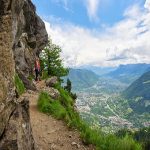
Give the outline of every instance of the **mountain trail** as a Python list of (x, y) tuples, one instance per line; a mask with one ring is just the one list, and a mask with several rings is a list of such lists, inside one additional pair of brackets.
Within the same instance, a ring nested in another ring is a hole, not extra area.
[(37, 106), (37, 102), (40, 91), (45, 87), (45, 83), (44, 81), (40, 81), (40, 82), (36, 84), (37, 88), (37, 91), (33, 92), (34, 91), (28, 91), (22, 96), (28, 98), (30, 102), (30, 117), (33, 135), (38, 150), (94, 150), (93, 146), (87, 146), (83, 144), (78, 131), (74, 129), (69, 129), (65, 123), (63, 121), (54, 119), (54, 118), (38, 111)]

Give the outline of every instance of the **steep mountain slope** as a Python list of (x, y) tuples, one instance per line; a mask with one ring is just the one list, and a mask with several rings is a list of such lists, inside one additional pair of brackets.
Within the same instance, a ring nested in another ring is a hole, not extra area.
[(134, 110), (134, 111), (139, 112), (146, 112), (144, 111), (150, 112), (150, 71), (149, 71), (145, 73), (142, 76), (134, 82), (123, 92), (123, 96), (128, 99), (130, 99), (129, 103)]
[(111, 72), (107, 74), (107, 76), (120, 80), (122, 82), (130, 84), (137, 79), (144, 73), (147, 71), (149, 71), (150, 67), (150, 64), (129, 64), (127, 65), (120, 65), (116, 70)]
[[(26, 89), (30, 89), (34, 90), (36, 89), (33, 83), (28, 80), (29, 75), (32, 70), (32, 64), (34, 64), (35, 54), (38, 54), (41, 49), (47, 44), (48, 38), (44, 23), (41, 19), (37, 16), (35, 7), (30, 0), (0, 0), (0, 149), (2, 150), (7, 149), (12, 150), (16, 150), (20, 149), (25, 150), (34, 150), (35, 148), (34, 141), (32, 135), (32, 130), (30, 125), (29, 104), (28, 99), (19, 99), (19, 93), (17, 89), (23, 81), (25, 85)], [(19, 80), (21, 77), (22, 81)], [(16, 75), (18, 73), (19, 77)]]
[(98, 75), (97, 75), (93, 72), (88, 70), (82, 69), (70, 69), (69, 75), (65, 78), (69, 78), (72, 82), (73, 88), (75, 90), (80, 90), (82, 88), (86, 88), (90, 87), (96, 83), (98, 81), (99, 77)]

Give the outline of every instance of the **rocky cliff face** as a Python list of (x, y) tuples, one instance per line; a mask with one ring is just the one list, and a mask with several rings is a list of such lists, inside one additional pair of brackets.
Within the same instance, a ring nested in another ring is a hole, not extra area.
[(46, 44), (48, 39), (44, 24), (41, 19), (37, 16), (35, 11), (35, 7), (30, 0), (0, 0), (0, 149), (13, 149), (17, 150), (18, 149), (25, 150), (34, 149), (34, 141), (32, 137), (32, 132), (30, 126), (30, 119), (28, 111), (28, 101), (23, 99), (19, 100), (16, 98), (14, 80), (15, 73), (17, 72), (20, 77), (23, 81), (27, 89), (35, 90), (35, 87), (28, 79), (29, 74), (32, 72), (32, 65), (34, 61), (36, 53), (38, 55), (40, 51)]

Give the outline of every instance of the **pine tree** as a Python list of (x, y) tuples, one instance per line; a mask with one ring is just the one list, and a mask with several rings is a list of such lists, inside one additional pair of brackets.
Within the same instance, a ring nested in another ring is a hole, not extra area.
[(71, 82), (68, 78), (67, 80), (67, 84), (64, 88), (70, 93), (71, 93), (72, 85), (71, 86)]
[(75, 100), (77, 99), (77, 97), (76, 93), (72, 93), (71, 89), (72, 91), (72, 84), (70, 80), (68, 79), (67, 78), (67, 83), (65, 87), (63, 88), (68, 91), (71, 97)]

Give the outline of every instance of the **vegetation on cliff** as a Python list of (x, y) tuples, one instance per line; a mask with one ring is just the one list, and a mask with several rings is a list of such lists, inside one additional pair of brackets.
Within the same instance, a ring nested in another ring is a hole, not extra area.
[(16, 73), (15, 78), (15, 84), (16, 90), (16, 94), (19, 96), (25, 92), (25, 87), (22, 81)]
[(139, 114), (141, 114), (145, 112), (150, 112), (149, 109), (150, 111), (150, 104), (149, 106), (150, 98), (150, 71), (149, 71), (145, 73), (139, 78), (134, 82), (124, 91), (122, 95), (123, 95), (125, 98), (130, 99), (129, 103), (132, 109)]
[(127, 134), (131, 136), (132, 136), (132, 138), (140, 143), (141, 143), (142, 146), (144, 150), (149, 150), (150, 148), (150, 138), (149, 140), (150, 134), (150, 127), (143, 127), (145, 128), (141, 128), (140, 130), (132, 132), (134, 131), (127, 129), (122, 129), (117, 132), (116, 131), (116, 136), (120, 138), (122, 138), (126, 136)]
[(62, 64), (62, 60), (60, 56), (61, 52), (61, 48), (58, 46), (52, 43), (52, 40), (49, 39), (49, 41), (47, 45), (43, 50), (40, 55), (41, 69), (43, 73), (43, 78), (45, 78), (49, 76), (55, 76), (59, 77), (66, 76), (68, 73), (68, 69), (64, 67), (63, 62)]

